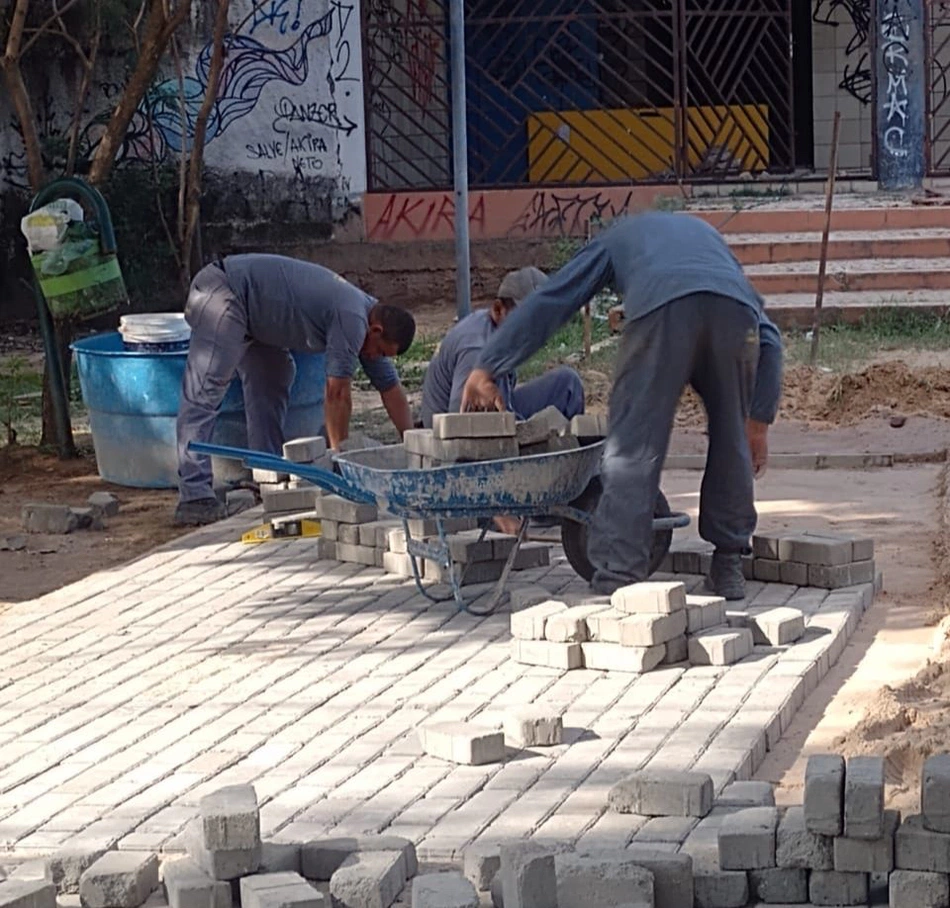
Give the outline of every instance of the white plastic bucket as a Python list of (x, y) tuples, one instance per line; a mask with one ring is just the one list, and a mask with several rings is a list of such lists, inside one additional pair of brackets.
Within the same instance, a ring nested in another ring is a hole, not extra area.
[(190, 327), (185, 320), (183, 313), (150, 313), (127, 315), (120, 318), (119, 330), (125, 350), (138, 350), (148, 352), (176, 352), (187, 349), (190, 337)]

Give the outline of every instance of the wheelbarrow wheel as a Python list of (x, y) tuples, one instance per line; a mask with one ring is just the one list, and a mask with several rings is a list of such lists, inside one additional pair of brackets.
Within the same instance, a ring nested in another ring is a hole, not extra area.
[[(587, 581), (591, 580), (594, 570), (587, 553), (588, 537), (588, 524), (566, 519), (561, 523), (561, 541), (568, 561), (577, 574)], [(672, 541), (673, 530), (654, 531), (650, 555), (649, 574), (651, 575), (657, 571), (669, 551)], [(590, 482), (584, 492), (570, 505), (574, 508), (592, 513), (596, 507), (603, 490), (599, 476), (595, 476)], [(654, 511), (654, 517), (668, 517), (672, 513), (667, 500), (661, 490), (658, 495)]]

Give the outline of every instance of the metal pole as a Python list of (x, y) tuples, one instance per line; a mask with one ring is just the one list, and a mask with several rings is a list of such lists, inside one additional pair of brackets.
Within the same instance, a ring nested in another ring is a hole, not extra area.
[(471, 275), (469, 229), (468, 172), (465, 59), (464, 0), (449, 0), (450, 10), (450, 41), (451, 63), (454, 196), (454, 215), (455, 219), (457, 316), (460, 320), (471, 312)]
[(826, 191), (825, 219), (821, 245), (817, 290), (814, 313), (809, 364), (814, 367), (817, 362), (827, 260), (836, 177), (841, 115), (837, 109), (834, 117), (828, 181)]

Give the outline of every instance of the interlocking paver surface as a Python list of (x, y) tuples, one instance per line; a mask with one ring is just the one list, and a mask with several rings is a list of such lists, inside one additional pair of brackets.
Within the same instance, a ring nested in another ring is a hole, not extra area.
[[(787, 604), (806, 613), (806, 637), (787, 650), (759, 648), (732, 667), (662, 666), (642, 676), (585, 670), (563, 671), (519, 664), (510, 658), (509, 613), (479, 619), (420, 597), (412, 583), (374, 569), (319, 560), (315, 547), (302, 540), (247, 546), (234, 542), (244, 524), (232, 520), (189, 536), (128, 565), (105, 571), (0, 615), (0, 849), (22, 857), (78, 843), (118, 844), (118, 848), (180, 850), (180, 833), (198, 813), (201, 797), (225, 785), (252, 783), (260, 797), (262, 834), (277, 841), (386, 832), (413, 838), (424, 860), (457, 859), (466, 843), (526, 836), (617, 848), (631, 841), (646, 818), (607, 813), (607, 793), (626, 774), (645, 767), (708, 772), (719, 790), (734, 779), (748, 778), (842, 648), (871, 599), (870, 587), (833, 592), (751, 582), (745, 607), (753, 612)], [(416, 729), (425, 721), (501, 725), (506, 710), (536, 700), (557, 705), (564, 713), (563, 744), (521, 753), (509, 748), (506, 762), (483, 766), (454, 765), (423, 754)], [(522, 573), (520, 580), (542, 584), (552, 594), (583, 593), (585, 585), (559, 556), (550, 567)], [(686, 578), (692, 590), (701, 578)]]

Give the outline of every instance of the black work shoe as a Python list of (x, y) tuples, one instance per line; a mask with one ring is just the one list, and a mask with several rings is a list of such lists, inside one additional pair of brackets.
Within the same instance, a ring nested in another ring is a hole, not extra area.
[(186, 502), (180, 502), (176, 508), (173, 520), (175, 526), (204, 526), (215, 522), (228, 516), (227, 507), (216, 498), (205, 498)]
[(716, 551), (713, 555), (711, 568), (706, 580), (707, 589), (729, 601), (741, 600), (745, 598), (745, 581), (740, 554)]

